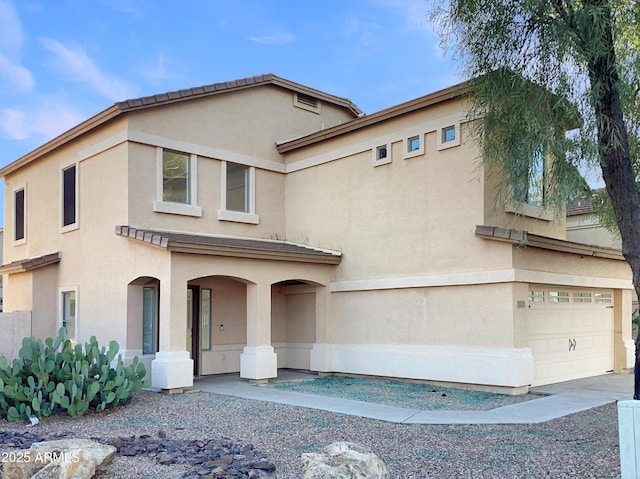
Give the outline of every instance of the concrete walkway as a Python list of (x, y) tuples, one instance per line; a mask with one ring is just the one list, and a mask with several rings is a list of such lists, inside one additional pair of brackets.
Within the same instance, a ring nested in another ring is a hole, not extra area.
[[(284, 391), (252, 384), (236, 375), (228, 375), (202, 378), (194, 381), (194, 389), (209, 392), (255, 400), (273, 402), (398, 423), (417, 424), (530, 424), (544, 422), (621, 400), (631, 399), (633, 394), (633, 374), (611, 374), (535, 388), (531, 392), (547, 396), (486, 411), (425, 411), (371, 403), (288, 391)], [(286, 371), (279, 371), (279, 377), (272, 382), (311, 379), (316, 375)]]

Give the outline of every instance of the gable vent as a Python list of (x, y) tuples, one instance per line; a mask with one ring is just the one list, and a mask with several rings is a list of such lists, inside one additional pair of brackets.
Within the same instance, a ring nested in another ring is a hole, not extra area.
[(320, 112), (320, 100), (310, 95), (302, 93), (294, 93), (294, 106), (302, 108), (306, 110), (318, 113)]

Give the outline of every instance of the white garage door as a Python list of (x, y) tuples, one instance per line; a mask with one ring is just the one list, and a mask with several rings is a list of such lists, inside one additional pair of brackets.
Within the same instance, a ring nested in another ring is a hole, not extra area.
[(614, 358), (614, 327), (613, 290), (573, 289), (562, 287), (540, 287), (531, 285), (526, 310), (529, 343), (534, 359), (534, 378), (532, 386), (536, 386), (604, 374), (613, 370)]

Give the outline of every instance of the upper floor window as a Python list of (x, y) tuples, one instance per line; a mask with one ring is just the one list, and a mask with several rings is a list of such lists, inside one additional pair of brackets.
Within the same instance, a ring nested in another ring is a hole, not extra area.
[(423, 134), (418, 134), (413, 136), (408, 137), (403, 140), (404, 152), (403, 156), (405, 160), (413, 157), (424, 154), (424, 149)]
[(72, 229), (77, 226), (77, 189), (78, 185), (77, 178), (77, 165), (74, 164), (63, 169), (62, 172), (62, 203), (61, 208), (62, 212), (62, 226), (63, 230)]
[(392, 157), (391, 147), (390, 142), (382, 145), (377, 146), (373, 151), (372, 163), (374, 167), (377, 166), (391, 163)]
[(177, 214), (202, 217), (202, 210), (197, 204), (197, 156), (192, 154), (165, 149), (157, 147), (157, 199), (154, 203), (153, 210), (157, 212)]
[(188, 154), (171, 151), (167, 150), (163, 150), (162, 167), (163, 183), (162, 200), (167, 201), (187, 204), (190, 202), (189, 167), (190, 159)]
[(533, 206), (542, 207), (544, 206), (544, 200), (545, 166), (544, 157), (541, 151), (536, 152), (530, 167), (529, 172), (527, 187), (525, 194), (525, 203), (529, 204)]
[(255, 224), (259, 224), (259, 218), (255, 213), (255, 167), (223, 161), (222, 163), (221, 208), (218, 213), (218, 219), (222, 220), (233, 221)]
[(437, 142), (437, 149), (442, 150), (458, 146), (460, 146), (461, 142), (460, 133), (460, 122), (454, 122), (456, 123), (440, 128), (438, 128), (436, 136)]
[(249, 192), (250, 188), (249, 167), (233, 163), (227, 163), (226, 174), (226, 209), (233, 211), (249, 212)]
[(26, 190), (24, 186), (14, 191), (14, 242), (24, 242), (26, 239)]
[(445, 143), (453, 141), (456, 139), (456, 131), (455, 126), (451, 126), (444, 128), (442, 131), (442, 142)]

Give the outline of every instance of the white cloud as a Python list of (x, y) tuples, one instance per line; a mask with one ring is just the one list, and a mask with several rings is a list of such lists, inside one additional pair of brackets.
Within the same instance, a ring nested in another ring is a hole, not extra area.
[(53, 53), (60, 63), (62, 68), (77, 81), (88, 84), (92, 89), (113, 101), (120, 101), (135, 96), (135, 92), (134, 88), (123, 81), (102, 71), (88, 55), (80, 47), (68, 47), (55, 40), (46, 38), (40, 40), (43, 47)]
[(0, 53), (0, 77), (4, 78), (7, 82), (17, 88), (21, 92), (28, 92), (34, 87), (34, 80), (30, 71), (26, 68), (18, 64), (12, 62)]
[(294, 35), (287, 32), (275, 31), (269, 33), (262, 36), (251, 36), (250, 40), (258, 43), (270, 45), (283, 45), (289, 43), (295, 39)]
[(35, 110), (29, 111), (17, 109), (3, 109), (0, 113), (0, 128), (6, 135), (15, 140), (22, 140), (30, 138), (37, 135), (41, 141), (47, 141), (70, 129), (81, 122), (84, 118), (79, 112), (59, 102), (44, 102), (38, 106)]
[(11, 2), (3, 0), (0, 0), (0, 48), (13, 54), (17, 54), (24, 41), (24, 36), (20, 20), (17, 11)]

